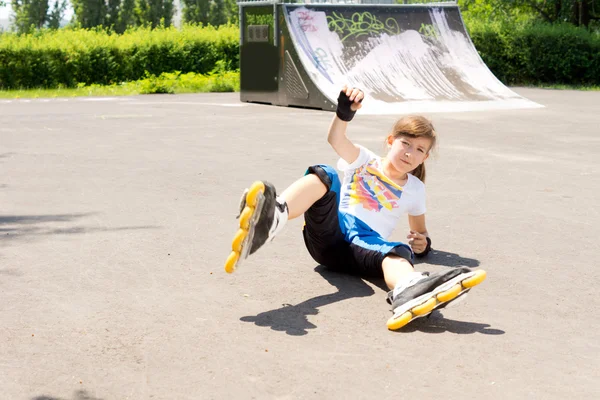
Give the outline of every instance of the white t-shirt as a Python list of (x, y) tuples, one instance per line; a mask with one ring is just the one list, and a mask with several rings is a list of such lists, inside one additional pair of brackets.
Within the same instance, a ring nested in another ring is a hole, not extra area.
[(383, 173), (382, 158), (371, 151), (362, 146), (357, 146), (361, 149), (358, 157), (351, 165), (342, 159), (338, 161), (338, 169), (344, 172), (341, 190), (340, 211), (354, 216), (367, 224), (372, 229), (386, 239), (391, 235), (400, 217), (406, 213), (412, 216), (423, 215), (426, 211), (426, 205), (425, 186), (421, 180), (409, 173), (407, 183), (402, 187), (396, 184)]

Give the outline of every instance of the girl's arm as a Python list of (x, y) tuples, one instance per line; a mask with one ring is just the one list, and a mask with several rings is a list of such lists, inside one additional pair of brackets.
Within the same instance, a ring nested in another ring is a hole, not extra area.
[(346, 136), (346, 131), (348, 122), (342, 120), (335, 114), (330, 126), (327, 138), (328, 142), (339, 156), (349, 164), (351, 164), (358, 158), (360, 151), (358, 147)]
[(328, 142), (340, 157), (349, 164), (353, 162), (358, 158), (360, 151), (358, 147), (346, 137), (346, 131), (348, 122), (341, 119), (340, 116), (344, 117), (344, 115), (352, 114), (349, 119), (352, 119), (353, 114), (361, 107), (361, 102), (365, 96), (359, 89), (353, 88), (348, 88), (344, 86), (340, 94), (338, 101), (338, 108), (328, 131)]
[(409, 245), (410, 245), (416, 256), (420, 255), (424, 256), (429, 252), (430, 248), (430, 240), (429, 243), (427, 239), (429, 235), (426, 228), (425, 219), (425, 214), (417, 216), (408, 216), (410, 231), (409, 235), (407, 235)]

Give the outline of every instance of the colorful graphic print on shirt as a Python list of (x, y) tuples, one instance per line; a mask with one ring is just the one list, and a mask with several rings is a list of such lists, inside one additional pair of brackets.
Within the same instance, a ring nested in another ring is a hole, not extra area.
[(349, 185), (348, 196), (342, 201), (350, 206), (362, 205), (365, 210), (379, 212), (384, 208), (390, 210), (397, 208), (403, 189), (381, 173), (375, 166), (376, 160), (371, 161), (355, 170)]

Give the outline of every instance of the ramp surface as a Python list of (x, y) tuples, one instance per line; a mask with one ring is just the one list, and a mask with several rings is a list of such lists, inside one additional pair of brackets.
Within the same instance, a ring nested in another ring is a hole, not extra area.
[(482, 61), (466, 31), (458, 6), (342, 6), (313, 6), (283, 5), (283, 13), (293, 42), (303, 66), (315, 85), (335, 105), (340, 88), (345, 83), (365, 90), (368, 101), (364, 104), (363, 112), (373, 114), (419, 112), (462, 111), (543, 107), (516, 94), (496, 78)]

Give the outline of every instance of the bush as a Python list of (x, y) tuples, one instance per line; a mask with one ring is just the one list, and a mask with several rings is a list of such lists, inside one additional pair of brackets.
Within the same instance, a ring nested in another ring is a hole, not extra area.
[(494, 74), (503, 82), (509, 84), (549, 84), (600, 85), (600, 35), (593, 33), (586, 29), (567, 24), (523, 23), (485, 23), (467, 20), (467, 25), (474, 44), (483, 60)]
[(239, 29), (231, 25), (217, 28), (188, 25), (179, 30), (172, 27), (155, 29), (143, 28), (132, 29), (120, 35), (97, 29), (88, 30), (82, 29), (43, 30), (30, 35), (3, 34), (0, 44), (0, 89), (75, 87), (80, 83), (88, 85), (96, 84), (109, 85), (115, 83), (144, 79), (146, 73), (157, 76), (165, 72), (179, 71), (185, 73), (207, 74), (215, 69), (219, 61), (225, 70), (237, 70), (239, 63)]
[(227, 72), (214, 73), (205, 76), (193, 73), (181, 74), (180, 72), (168, 73), (163, 73), (157, 77), (151, 74), (147, 74), (146, 78), (130, 84), (138, 86), (140, 94), (166, 93), (171, 94), (175, 93), (204, 92), (233, 92), (239, 90), (239, 73), (229, 71)]

